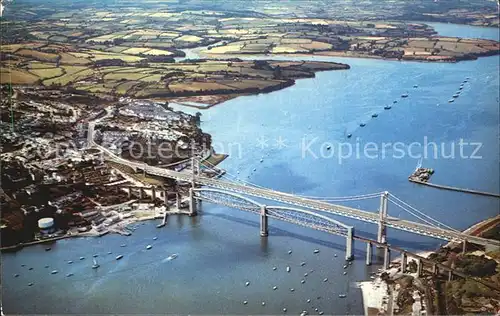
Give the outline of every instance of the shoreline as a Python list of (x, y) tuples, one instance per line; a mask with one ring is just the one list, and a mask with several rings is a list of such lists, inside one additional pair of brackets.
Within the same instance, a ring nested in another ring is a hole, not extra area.
[[(358, 287), (361, 289), (364, 313), (365, 316), (374, 316), (379, 314), (379, 313), (391, 299), (387, 293), (389, 289), (388, 285), (380, 277), (382, 273), (394, 271), (395, 268), (390, 268), (387, 270), (379, 269), (374, 279), (372, 280), (367, 280), (358, 282)], [(479, 235), (486, 232), (500, 223), (500, 215), (486, 219), (472, 225), (462, 232), (473, 235)], [(416, 253), (423, 257), (427, 258), (436, 251), (423, 250)], [(439, 248), (448, 247), (456, 247), (458, 243), (450, 242)], [(391, 264), (399, 264), (401, 258), (399, 257), (391, 261)], [(393, 311), (383, 311), (387, 313), (387, 312), (392, 315)], [(398, 297), (392, 297), (392, 301)]]
[[(163, 214), (159, 214), (157, 215), (145, 215), (137, 217), (127, 219), (126, 222), (119, 223), (120, 225), (109, 227), (106, 231), (100, 232), (93, 232), (92, 230), (85, 232), (74, 234), (76, 233), (67, 233), (61, 236), (28, 242), (24, 243), (20, 243), (15, 245), (2, 247), (0, 249), (1, 252), (14, 252), (22, 249), (26, 247), (42, 244), (48, 243), (55, 242), (59, 240), (71, 238), (81, 238), (90, 237), (94, 238), (98, 237), (102, 237), (108, 234), (113, 233), (123, 235), (129, 235), (133, 234), (127, 230), (135, 230), (130, 228), (130, 226), (139, 223), (163, 218)], [(188, 215), (188, 213), (181, 210), (173, 209), (167, 212), (167, 215)]]
[[(500, 55), (500, 51), (484, 54), (474, 55), (470, 57), (466, 57), (462, 56), (458, 58), (440, 58), (442, 59), (435, 58), (434, 60), (413, 58), (390, 58), (376, 55), (372, 55), (346, 51), (327, 51), (312, 53), (295, 53), (263, 54), (212, 54), (201, 51), (197, 53), (200, 60), (205, 58), (210, 59), (221, 60), (233, 58), (237, 58), (249, 60), (253, 60), (252, 57), (260, 59), (264, 57), (272, 58), (276, 57), (285, 58), (289, 57), (293, 58), (298, 57), (326, 57), (351, 58), (372, 59), (389, 61), (402, 62), (436, 63), (449, 63), (454, 64), (463, 61), (473, 61), (482, 58)], [(441, 57), (437, 55), (434, 57)]]

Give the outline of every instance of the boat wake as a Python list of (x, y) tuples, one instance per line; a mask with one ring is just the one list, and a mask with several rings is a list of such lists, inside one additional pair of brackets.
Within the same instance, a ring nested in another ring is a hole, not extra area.
[(179, 256), (176, 254), (172, 254), (161, 261), (163, 263), (167, 263), (165, 262), (171, 261), (177, 258)]

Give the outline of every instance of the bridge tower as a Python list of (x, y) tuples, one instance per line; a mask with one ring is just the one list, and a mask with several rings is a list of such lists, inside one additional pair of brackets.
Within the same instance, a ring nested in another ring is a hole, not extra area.
[(267, 237), (268, 235), (268, 223), (267, 210), (265, 205), (261, 205), (260, 208), (260, 236), (263, 237)]
[(380, 206), (379, 211), (379, 218), (378, 227), (377, 242), (385, 244), (385, 243), (387, 243), (386, 228), (387, 230), (385, 223), (387, 217), (388, 201), (388, 197), (389, 193), (386, 191), (381, 194)]
[[(198, 162), (196, 158), (197, 157), (192, 157), (191, 160), (192, 177), (191, 180), (191, 187), (189, 190), (189, 216), (196, 216), (197, 214), (197, 202), (195, 198), (195, 195), (194, 190), (196, 187), (196, 182), (195, 182), (199, 168)], [(179, 198), (177, 198), (178, 207), (180, 207)]]

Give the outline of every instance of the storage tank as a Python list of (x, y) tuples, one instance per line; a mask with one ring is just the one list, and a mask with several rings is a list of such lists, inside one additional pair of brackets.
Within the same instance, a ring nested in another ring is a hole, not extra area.
[(41, 232), (44, 233), (50, 233), (54, 231), (54, 219), (52, 218), (43, 218), (38, 221), (38, 226)]

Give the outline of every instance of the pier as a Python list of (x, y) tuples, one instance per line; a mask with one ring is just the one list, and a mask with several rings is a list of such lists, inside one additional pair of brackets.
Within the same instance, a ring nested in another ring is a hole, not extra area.
[(493, 193), (481, 191), (462, 188), (461, 188), (450, 186), (435, 184), (424, 181), (419, 180), (410, 178), (409, 181), (415, 183), (432, 187), (440, 189), (453, 191), (479, 195), (500, 198), (500, 194)]

